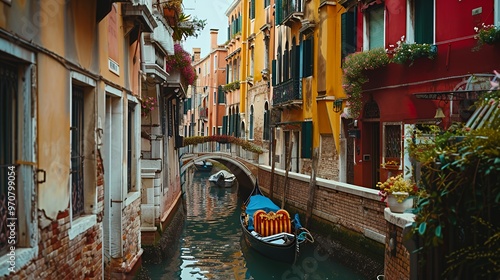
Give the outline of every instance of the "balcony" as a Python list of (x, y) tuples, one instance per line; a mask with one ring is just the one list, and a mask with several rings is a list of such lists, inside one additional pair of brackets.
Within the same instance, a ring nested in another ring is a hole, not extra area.
[(289, 26), (290, 28), (293, 24), (300, 23), (303, 18), (304, 13), (303, 12), (303, 0), (282, 0), (283, 14), (283, 24)]
[(300, 79), (291, 79), (287, 81), (275, 86), (273, 93), (273, 106), (278, 107), (284, 108), (289, 107), (301, 107), (303, 102), (302, 99), (302, 94), (300, 88)]
[(125, 21), (129, 23), (136, 28), (138, 28), (138, 22), (141, 26), (143, 32), (152, 32), (157, 26), (157, 24), (153, 17), (151, 11), (152, 7), (151, 0), (135, 0), (130, 3), (124, 3), (122, 7), (122, 11)]

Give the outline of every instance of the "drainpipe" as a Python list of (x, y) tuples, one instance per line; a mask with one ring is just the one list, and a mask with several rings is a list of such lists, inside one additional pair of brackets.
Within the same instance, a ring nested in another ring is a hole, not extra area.
[[(415, 238), (411, 233), (412, 229), (412, 223), (407, 223), (404, 227), (402, 232), (403, 240), (403, 244), (406, 248), (408, 251), (410, 255), (410, 276), (409, 280), (417, 280), (418, 262), (417, 253), (416, 255), (415, 251), (417, 248), (417, 246)], [(405, 238), (405, 236), (411, 236), (411, 238)]]

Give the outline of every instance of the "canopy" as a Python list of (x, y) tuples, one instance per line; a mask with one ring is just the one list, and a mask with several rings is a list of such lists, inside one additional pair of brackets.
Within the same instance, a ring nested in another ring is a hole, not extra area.
[(263, 210), (267, 213), (271, 211), (275, 212), (281, 209), (268, 198), (262, 195), (254, 195), (252, 196), (251, 196), (249, 201), (245, 210), (249, 217), (249, 223), (248, 228), (250, 231), (253, 230), (253, 214), (258, 210)]

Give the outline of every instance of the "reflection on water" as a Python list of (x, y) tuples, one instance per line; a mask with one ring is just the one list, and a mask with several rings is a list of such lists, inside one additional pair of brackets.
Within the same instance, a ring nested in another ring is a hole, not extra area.
[(320, 253), (318, 243), (301, 245), (301, 255), (294, 265), (273, 261), (248, 248), (243, 240), (238, 217), (239, 217), (242, 201), (238, 197), (237, 193), (238, 183), (231, 188), (221, 188), (210, 185), (208, 181), (209, 173), (201, 173), (195, 172), (190, 186), (185, 189), (186, 219), (179, 243), (170, 249), (176, 251), (172, 258), (160, 264), (150, 265), (143, 265), (151, 279), (260, 279), (258, 280), (279, 279), (295, 280), (302, 279), (363, 279), (363, 277), (350, 270), (330, 261), (327, 256)]

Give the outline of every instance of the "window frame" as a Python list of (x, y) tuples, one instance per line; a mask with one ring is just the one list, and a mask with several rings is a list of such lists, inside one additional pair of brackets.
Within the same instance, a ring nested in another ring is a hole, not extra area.
[[(386, 46), (385, 45), (385, 39), (386, 33), (385, 35), (386, 29), (385, 31), (386, 19), (386, 13), (384, 4), (378, 4), (364, 11), (363, 22), (363, 51), (367, 51), (373, 49)], [(371, 27), (369, 26), (373, 24), (370, 23), (370, 16), (373, 11), (378, 10), (378, 9), (382, 9), (383, 13), (382, 28), (383, 32), (382, 41), (382, 46), (370, 46), (371, 42), (370, 41)]]
[[(37, 185), (35, 173), (37, 164), (37, 154), (33, 147), (38, 146), (36, 135), (36, 130), (37, 116), (36, 107), (32, 109), (32, 104), (36, 103), (36, 96), (32, 94), (31, 88), (32, 78), (36, 73), (36, 67), (34, 54), (0, 38), (0, 45), (5, 46), (3, 53), (14, 59), (9, 64), (13, 71), (18, 72), (14, 83), (17, 83), (17, 87), (13, 93), (13, 98), (17, 99), (16, 108), (12, 113), (13, 117), (17, 119), (16, 127), (12, 127), (16, 133), (16, 140), (10, 138), (14, 143), (16, 151), (11, 158), (12, 162), (7, 164), (16, 167), (15, 172), (16, 193), (15, 196), (17, 224), (16, 229), (17, 240), (15, 244), (11, 244), (7, 241), (5, 249), (0, 255), (0, 276), (8, 275), (12, 269), (17, 272), (24, 266), (37, 256), (38, 237), (37, 233), (38, 225), (35, 213), (37, 206), (32, 204), (32, 196), (36, 194)], [(9, 262), (9, 252), (14, 252), (16, 257), (16, 264), (13, 268)], [(7, 180), (1, 183), (7, 184)]]
[(254, 106), (252, 105), (250, 106), (249, 123), (249, 140), (253, 140), (254, 138)]
[[(383, 128), (382, 135), (382, 164), (386, 165), (385, 164), (389, 161), (396, 160), (399, 162), (399, 170), (401, 170), (403, 165), (404, 149), (404, 123), (402, 122), (383, 122), (382, 124)], [(387, 151), (388, 147), (387, 140), (388, 135), (387, 128), (390, 126), (398, 126), (399, 128), (399, 156), (388, 156)]]

